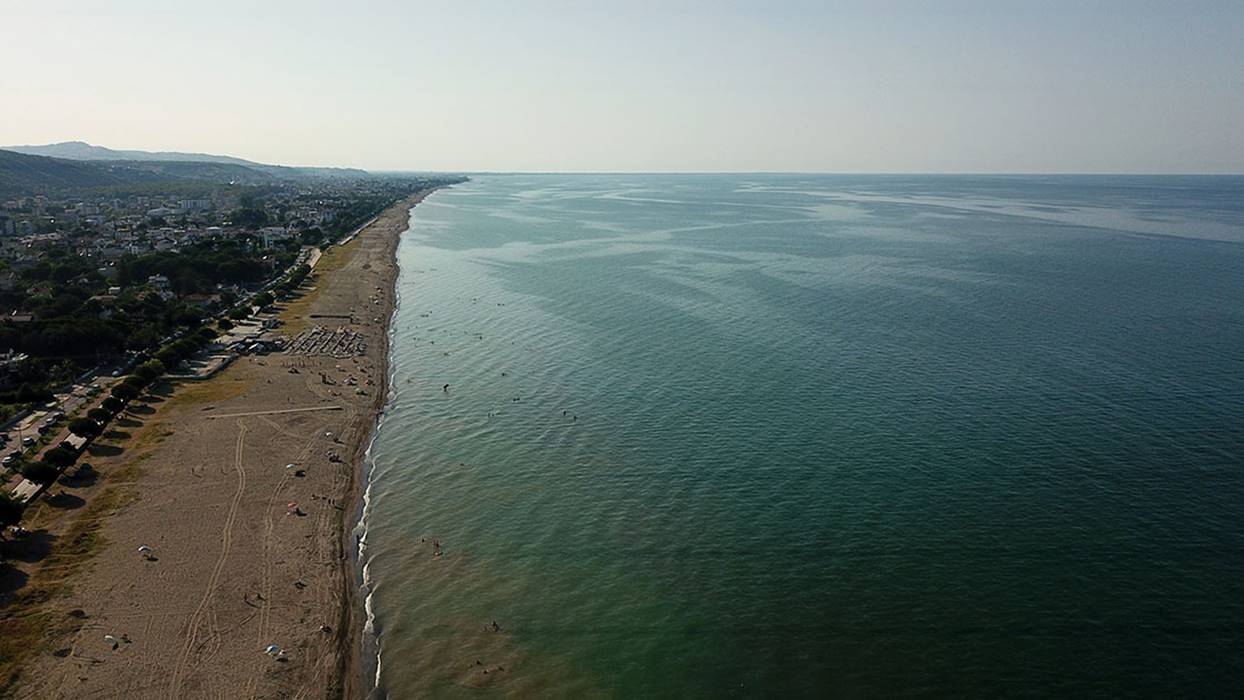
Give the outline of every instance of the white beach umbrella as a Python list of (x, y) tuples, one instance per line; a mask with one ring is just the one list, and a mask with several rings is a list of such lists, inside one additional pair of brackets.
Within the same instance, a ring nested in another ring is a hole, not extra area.
[(274, 644), (269, 644), (265, 649), (265, 653), (271, 656), (276, 656), (281, 653), (280, 647)]

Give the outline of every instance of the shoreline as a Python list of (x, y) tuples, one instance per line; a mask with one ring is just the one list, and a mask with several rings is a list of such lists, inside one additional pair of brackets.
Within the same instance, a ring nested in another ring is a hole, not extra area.
[[(84, 543), (85, 552), (60, 551), (29, 569), (28, 589), (48, 593), (27, 612), (56, 623), (40, 627), (11, 690), (19, 697), (118, 695), (130, 697), (233, 696), (363, 697), (369, 690), (364, 678), (361, 572), (352, 533), (360, 521), (368, 471), (366, 459), (389, 397), (392, 317), (396, 310), (397, 248), (413, 208), (435, 189), (418, 191), (389, 206), (345, 243), (329, 247), (300, 295), (280, 305), (281, 333), (292, 338), (307, 331), (354, 334), (361, 346), (348, 354), (288, 353), (243, 356), (212, 378), (201, 381), (165, 381), (133, 406), (112, 432), (92, 445), (89, 458), (102, 478), (67, 490), (86, 506), (76, 511), (43, 513), (48, 538)], [(133, 551), (140, 544), (153, 548), (157, 556), (140, 559)], [(269, 643), (286, 652), (279, 661), (262, 652)], [(104, 635), (125, 641), (110, 649)]]
[(343, 519), (340, 543), (343, 566), (344, 604), (342, 614), (341, 664), (339, 680), (342, 698), (364, 698), (374, 690), (378, 679), (367, 674), (377, 668), (378, 643), (365, 628), (370, 620), (366, 607), (367, 598), (363, 554), (366, 533), (358, 533), (366, 514), (366, 498), (371, 476), (371, 450), (383, 421), (385, 407), (390, 401), (392, 366), (390, 359), (393, 346), (392, 329), (399, 302), (397, 283), (401, 272), (397, 254), (402, 234), (410, 230), (410, 219), (415, 208), (440, 187), (418, 192), (388, 208), (381, 216), (399, 208), (405, 212), (405, 227), (386, 240), (386, 256), (391, 261), (386, 270), (386, 298), (382, 326), (384, 341), (379, 357), (383, 366), (367, 439), (360, 445), (355, 458), (355, 478), (347, 497), (354, 505), (349, 516)]

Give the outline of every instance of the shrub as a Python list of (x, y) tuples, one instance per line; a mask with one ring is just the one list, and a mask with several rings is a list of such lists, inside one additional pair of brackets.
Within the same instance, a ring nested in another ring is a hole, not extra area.
[(24, 477), (29, 480), (38, 484), (45, 485), (53, 483), (59, 475), (59, 470), (53, 465), (41, 460), (30, 462), (24, 465), (21, 472)]
[(89, 438), (94, 437), (102, 431), (102, 427), (94, 421), (87, 418), (77, 418), (70, 421), (69, 427), (70, 432), (76, 435)]

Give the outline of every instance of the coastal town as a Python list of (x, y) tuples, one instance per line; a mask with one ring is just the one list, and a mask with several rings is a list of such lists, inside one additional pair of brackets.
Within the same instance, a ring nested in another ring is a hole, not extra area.
[[(93, 554), (65, 533), (81, 526), (95, 531), (118, 488), (117, 475), (131, 472), (140, 457), (116, 457), (160, 424), (149, 419), (154, 408), (173, 394), (190, 394), (243, 356), (259, 361), (241, 372), (270, 370), (263, 358), (274, 352), (290, 358), (284, 376), (301, 383), (298, 366), (360, 359), (383, 331), (384, 319), (357, 305), (332, 316), (332, 327), (307, 322), (307, 305), (325, 285), (317, 267), (346, 264), (353, 257), (349, 243), (386, 211), (384, 228), (368, 240), (379, 252), (391, 251), (410, 198), (462, 178), (403, 176), (309, 176), (245, 185), (229, 182), (170, 180), (105, 187), (0, 187), (0, 463), (0, 619), (7, 620), (0, 641), (0, 696), (33, 682), (20, 660), (48, 653), (56, 635), (19, 621), (45, 613), (49, 586), (66, 572), (84, 566)], [(374, 379), (326, 365), (314, 382), (335, 395), (346, 391), (363, 404), (379, 400)], [(340, 282), (344, 294), (365, 294), (351, 284), (369, 273), (391, 280), (391, 260)], [(384, 288), (376, 285), (363, 299), (378, 307)], [(343, 519), (324, 534), (327, 540), (340, 541)], [(361, 444), (367, 412), (361, 412), (354, 444)], [(143, 544), (143, 560), (157, 559), (150, 546)], [(303, 314), (286, 326), (299, 303)], [(332, 454), (353, 452), (342, 444)], [(293, 390), (278, 395), (292, 402)]]

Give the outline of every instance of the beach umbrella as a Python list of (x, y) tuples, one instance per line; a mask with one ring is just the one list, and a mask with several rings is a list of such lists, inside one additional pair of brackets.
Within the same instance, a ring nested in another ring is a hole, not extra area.
[(288, 464), (284, 467), (288, 470), (288, 469), (292, 469), (296, 468), (296, 464), (292, 463)]
[(138, 552), (144, 554), (150, 554), (153, 550), (152, 548), (144, 544), (145, 545), (140, 545), (137, 549)]
[(280, 647), (274, 644), (269, 644), (265, 649), (265, 653), (271, 656), (276, 656), (281, 653)]
[(296, 501), (291, 501), (287, 503), (287, 508), (292, 509), (296, 508), (298, 505)]
[(118, 642), (116, 638), (112, 635), (105, 635), (104, 640), (111, 648), (116, 649), (118, 646)]

